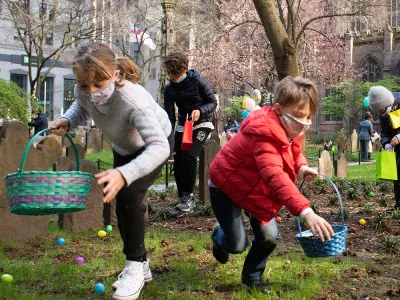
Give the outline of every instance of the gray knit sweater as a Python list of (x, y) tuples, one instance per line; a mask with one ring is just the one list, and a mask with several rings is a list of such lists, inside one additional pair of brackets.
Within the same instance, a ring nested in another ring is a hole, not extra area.
[(78, 99), (77, 94), (77, 87), (75, 87), (75, 101), (63, 116), (69, 120), (71, 128), (74, 128), (91, 117), (101, 132), (111, 140), (113, 149), (119, 154), (123, 156), (127, 156), (132, 155), (145, 146), (145, 150), (136, 158), (126, 165), (117, 168), (125, 178), (128, 185), (140, 178), (150, 173), (157, 167), (163, 163), (170, 155), (170, 149), (167, 137), (171, 134), (171, 125), (167, 113), (161, 108), (147, 91), (140, 85), (126, 81), (122, 87), (116, 86), (108, 104), (96, 107), (92, 102)]

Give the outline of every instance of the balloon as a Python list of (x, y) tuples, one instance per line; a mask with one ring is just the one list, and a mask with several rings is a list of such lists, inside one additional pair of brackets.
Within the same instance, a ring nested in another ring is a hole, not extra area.
[(255, 100), (256, 103), (261, 101), (261, 93), (258, 89), (254, 89), (251, 95), (251, 98)]
[(369, 105), (369, 98), (367, 97), (365, 97), (363, 103), (365, 107), (368, 107)]
[(258, 105), (256, 105), (255, 110), (258, 110), (262, 108)]
[(246, 97), (245, 97), (243, 101), (243, 107), (246, 111), (247, 110), (253, 111), (255, 109), (256, 105), (255, 101), (253, 99)]
[(252, 112), (249, 110), (244, 110), (242, 113), (242, 119), (244, 119)]

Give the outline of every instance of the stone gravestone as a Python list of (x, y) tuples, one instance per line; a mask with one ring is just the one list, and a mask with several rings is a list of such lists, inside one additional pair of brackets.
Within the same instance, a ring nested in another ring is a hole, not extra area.
[(91, 128), (90, 131), (86, 132), (86, 152), (89, 153), (98, 153), (102, 150), (103, 146), (103, 136), (101, 132), (96, 128)]
[(216, 141), (212, 140), (207, 140), (203, 146), (200, 153), (199, 174), (199, 194), (201, 200), (203, 200), (204, 205), (209, 205), (210, 203), (209, 189), (208, 185), (209, 171), (209, 166), (216, 155), (221, 148)]
[(319, 162), (318, 169), (319, 173), (327, 176), (331, 178), (332, 176), (332, 169), (333, 167), (329, 152), (325, 150), (323, 151), (322, 151), (320, 159), (319, 157)]
[[(102, 198), (103, 200), (102, 186), (98, 185), (96, 179), (94, 179), (91, 190), (89, 193), (88, 199), (86, 203), (86, 209), (78, 212), (61, 214), (59, 216), (59, 222), (60, 228), (64, 229), (68, 229), (73, 232), (77, 232), (84, 231), (91, 229), (98, 229), (102, 228), (103, 224), (103, 205)], [(91, 162), (86, 160), (80, 160), (80, 171), (86, 172), (94, 174), (97, 173), (97, 166)]]
[[(12, 214), (9, 207), (5, 184), (3, 179), (5, 175), (16, 172), (19, 166), (23, 152), (29, 140), (29, 133), (25, 124), (21, 122), (9, 122), (4, 125), (0, 133), (0, 215), (2, 219), (0, 234), (0, 242), (11, 241), (23, 241), (38, 236), (46, 235), (48, 232), (48, 216), (23, 216)], [(25, 162), (24, 170), (48, 170), (48, 165), (45, 151), (38, 150), (31, 146), (30, 151)]]
[(356, 131), (356, 129), (354, 129), (351, 137), (351, 152), (354, 153), (357, 151), (358, 147), (358, 135)]
[(47, 153), (48, 161), (48, 165), (51, 166), (57, 159), (57, 158), (63, 154), (63, 150), (60, 143), (54, 138), (52, 137), (46, 137), (40, 144), (39, 142), (38, 148), (39, 150), (39, 145), (41, 145), (41, 150), (46, 152)]
[(340, 156), (345, 151), (346, 147), (346, 140), (344, 136), (341, 136), (338, 141), (338, 152)]
[(337, 160), (335, 160), (335, 176), (339, 178), (346, 178), (347, 176), (348, 163), (344, 155), (341, 155), (339, 159)]
[(220, 139), (219, 134), (215, 131), (214, 131), (211, 133), (210, 140), (213, 140), (217, 142), (217, 144), (220, 144)]
[[(70, 160), (73, 165), (74, 166), (75, 166), (75, 161), (76, 161), (75, 156), (74, 150), (73, 150), (72, 146), (68, 146), (66, 150), (66, 155)], [(79, 159), (84, 159), (85, 155), (85, 148), (82, 146), (78, 144), (75, 144), (76, 148), (77, 148), (78, 154)], [(73, 166), (73, 170), (75, 170), (75, 167), (74, 168)]]

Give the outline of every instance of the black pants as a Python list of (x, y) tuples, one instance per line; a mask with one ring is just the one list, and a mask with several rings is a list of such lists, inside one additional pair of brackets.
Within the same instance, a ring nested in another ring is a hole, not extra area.
[(183, 193), (192, 193), (195, 187), (196, 180), (197, 166), (197, 158), (199, 155), (202, 147), (212, 129), (206, 128), (199, 128), (193, 131), (193, 144), (191, 150), (181, 150), (181, 146), (183, 133), (179, 132), (175, 132), (175, 143), (174, 152), (177, 152), (174, 156), (174, 173), (178, 191), (178, 196), (182, 197)]
[[(116, 207), (117, 223), (123, 243), (123, 251), (128, 260), (141, 261), (146, 257), (146, 250), (144, 242), (145, 228), (145, 220), (144, 216), (146, 211), (146, 206), (142, 203), (147, 191), (147, 190), (154, 182), (158, 177), (165, 163), (163, 163), (147, 175), (138, 179), (128, 186), (123, 187), (116, 196)], [(114, 168), (124, 165), (128, 163), (140, 155), (145, 150), (143, 148), (133, 155), (126, 157), (120, 155), (113, 150), (114, 162)], [(169, 138), (170, 146), (170, 150), (173, 143), (173, 135), (171, 134)]]

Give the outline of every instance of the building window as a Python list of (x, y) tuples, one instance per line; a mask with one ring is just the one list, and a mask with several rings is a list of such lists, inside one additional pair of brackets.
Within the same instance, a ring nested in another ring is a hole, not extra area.
[(156, 79), (156, 73), (157, 75), (156, 68), (152, 68), (151, 71), (149, 78), (150, 79)]
[(74, 79), (64, 79), (64, 93), (63, 106), (63, 110), (64, 112), (68, 110), (72, 104), (75, 99), (74, 96), (74, 87), (76, 83), (76, 80)]
[(363, 65), (363, 70), (362, 81), (365, 82), (375, 82), (381, 80), (383, 77), (383, 73), (381, 68), (379, 64), (374, 58), (370, 57), (366, 59)]
[(40, 87), (40, 93), (38, 101), (38, 104), (43, 107), (49, 119), (53, 119), (53, 114), (54, 114), (53, 110), (54, 92), (54, 81), (52, 77), (46, 77), (44, 81), (42, 83)]
[(387, 1), (388, 15), (388, 22), (391, 27), (399, 27), (400, 25), (400, 1), (398, 0), (389, 0)]
[(53, 33), (48, 33), (46, 39), (45, 43), (49, 45), (53, 45)]
[(368, 30), (368, 19), (364, 16), (356, 16), (352, 18), (351, 25), (351, 30), (354, 32), (360, 32)]
[(10, 77), (10, 81), (11, 81), (17, 84), (22, 90), (26, 92), (27, 90), (27, 75), (16, 74), (12, 74), (11, 72)]

